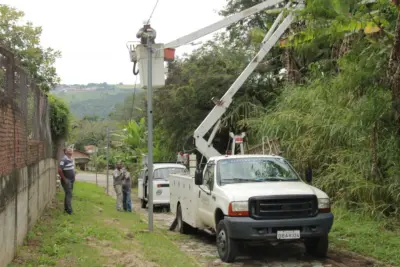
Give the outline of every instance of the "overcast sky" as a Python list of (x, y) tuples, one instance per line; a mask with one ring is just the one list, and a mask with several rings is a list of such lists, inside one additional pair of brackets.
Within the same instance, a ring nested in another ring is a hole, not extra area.
[[(62, 58), (57, 61), (56, 65), (58, 73), (64, 83), (68, 84), (98, 82), (134, 84), (135, 79), (132, 73), (132, 66), (126, 46), (126, 41), (137, 41), (135, 34), (149, 16), (157, 0), (48, 0), (0, 0), (1, 4), (11, 5), (25, 12), (27, 20), (32, 21), (34, 25), (43, 27), (42, 42), (44, 46), (54, 48), (62, 52)], [(157, 30), (157, 37), (156, 42), (166, 43), (219, 20), (220, 18), (217, 13), (225, 4), (226, 0), (160, 0), (151, 21), (151, 25)], [(177, 49), (178, 55), (192, 50), (194, 46), (185, 46)], [(204, 39), (212, 38), (209, 36)]]

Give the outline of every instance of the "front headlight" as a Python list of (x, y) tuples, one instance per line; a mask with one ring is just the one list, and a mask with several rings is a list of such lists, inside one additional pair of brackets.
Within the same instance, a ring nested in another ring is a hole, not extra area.
[(320, 213), (329, 213), (331, 211), (330, 206), (330, 199), (328, 198), (319, 198), (318, 201), (318, 209)]
[(248, 202), (246, 201), (234, 201), (236, 202), (231, 202), (229, 205), (228, 212), (228, 216), (234, 216), (232, 217), (243, 216), (247, 216), (249, 215), (248, 210)]

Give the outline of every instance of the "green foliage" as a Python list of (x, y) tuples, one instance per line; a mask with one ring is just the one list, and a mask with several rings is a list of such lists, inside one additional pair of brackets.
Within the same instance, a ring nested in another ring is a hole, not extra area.
[(84, 146), (89, 145), (94, 145), (100, 148), (106, 147), (106, 133), (108, 127), (111, 131), (118, 129), (118, 122), (114, 121), (105, 121), (107, 120), (96, 121), (83, 119), (73, 123), (75, 128), (72, 132), (71, 139), (70, 137), (70, 142), (75, 144), (75, 147), (80, 150), (84, 150)]
[[(168, 77), (165, 88), (160, 89), (154, 93), (154, 117), (156, 128), (164, 137), (159, 145), (174, 153), (183, 149), (188, 150), (193, 149), (187, 139), (204, 119), (215, 104), (210, 100), (214, 97), (218, 99), (226, 92), (243, 70), (250, 59), (248, 49), (244, 47), (234, 47), (224, 36), (220, 36), (217, 40), (207, 43), (187, 58), (179, 59), (170, 64)], [(226, 133), (228, 128), (240, 133), (246, 126), (246, 122), (239, 126), (235, 123), (241, 119), (243, 123), (248, 118), (257, 114), (262, 110), (262, 106), (271, 102), (277, 93), (274, 87), (281, 82), (276, 76), (279, 71), (269, 66), (260, 66), (242, 87), (236, 95), (236, 100), (232, 105), (223, 121), (224, 133), (219, 133), (214, 144), (222, 153), (226, 151), (229, 138)]]
[(71, 116), (69, 108), (67, 104), (62, 100), (51, 94), (49, 94), (48, 99), (50, 107), (50, 121), (51, 131), (53, 142), (62, 139), (67, 138), (70, 132), (71, 128)]
[(23, 22), (24, 18), (24, 13), (6, 5), (0, 5), (0, 39), (2, 43), (10, 47), (22, 64), (28, 71), (31, 77), (34, 78), (37, 84), (43, 91), (47, 92), (54, 88), (59, 81), (54, 65), (57, 58), (61, 56), (60, 52), (56, 51), (51, 48), (43, 48), (40, 44), (40, 38), (42, 31), (41, 27), (35, 27), (31, 22)]
[[(324, 190), (334, 199), (348, 208), (359, 209), (374, 215), (399, 215), (400, 195), (398, 194), (400, 187), (400, 146), (396, 132), (396, 126), (391, 117), (391, 93), (386, 83), (385, 77), (388, 64), (390, 49), (387, 34), (379, 34), (370, 38), (361, 34), (355, 36), (352, 42), (347, 43), (346, 53), (340, 56), (328, 54), (307, 65), (307, 74), (304, 85), (287, 85), (282, 91), (275, 104), (266, 114), (252, 121), (251, 127), (260, 137), (265, 136), (279, 137), (286, 156), (293, 161), (302, 173), (307, 166), (313, 167), (316, 175), (316, 185)], [(311, 35), (307, 42), (293, 43), (298, 55), (313, 46), (314, 53), (344, 38), (344, 33), (352, 30), (335, 26), (351, 22), (348, 18), (337, 15), (344, 11), (336, 8), (326, 9), (327, 4), (336, 4), (334, 0), (319, 1), (314, 0), (304, 12), (309, 12), (306, 22), (307, 27), (303, 32), (315, 31), (319, 34)], [(380, 25), (384, 31), (391, 32), (394, 27), (393, 11), (386, 2), (386, 13), (382, 12), (379, 20), (385, 22)], [(354, 11), (359, 20), (368, 17), (369, 10), (360, 8)], [(335, 64), (326, 65), (328, 59)], [(321, 47), (323, 40), (326, 44)], [(376, 143), (374, 137), (378, 136)], [(315, 29), (313, 25), (319, 25)]]

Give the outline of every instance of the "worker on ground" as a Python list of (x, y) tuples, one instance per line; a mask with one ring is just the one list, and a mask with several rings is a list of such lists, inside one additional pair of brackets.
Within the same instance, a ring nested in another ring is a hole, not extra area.
[(72, 158), (73, 151), (71, 148), (67, 148), (69, 149), (64, 150), (64, 156), (61, 160), (59, 165), (58, 172), (59, 175), (61, 180), (61, 184), (63, 188), (65, 193), (64, 204), (64, 210), (66, 213), (71, 215), (73, 210), (72, 209), (72, 199), (73, 187), (75, 179), (75, 173), (74, 162)]
[(116, 168), (113, 173), (113, 185), (115, 190), (116, 196), (116, 208), (118, 211), (122, 211), (123, 196), (122, 191), (122, 185), (123, 181), (125, 178), (126, 174), (126, 170), (123, 166), (122, 162), (118, 162), (116, 166)]
[(124, 211), (131, 212), (132, 212), (131, 195), (131, 178), (130, 174), (127, 169), (122, 185), (123, 203), (123, 207)]

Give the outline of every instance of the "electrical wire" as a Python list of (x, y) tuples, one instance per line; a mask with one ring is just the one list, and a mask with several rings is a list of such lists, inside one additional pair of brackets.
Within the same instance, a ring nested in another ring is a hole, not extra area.
[(157, 0), (155, 5), (154, 6), (152, 11), (147, 22), (148, 25), (151, 19), (158, 4), (159, 0)]
[(135, 76), (134, 92), (133, 94), (132, 107), (131, 113), (130, 120), (132, 120), (135, 107), (134, 104), (135, 106), (136, 91), (137, 80), (137, 76)]

